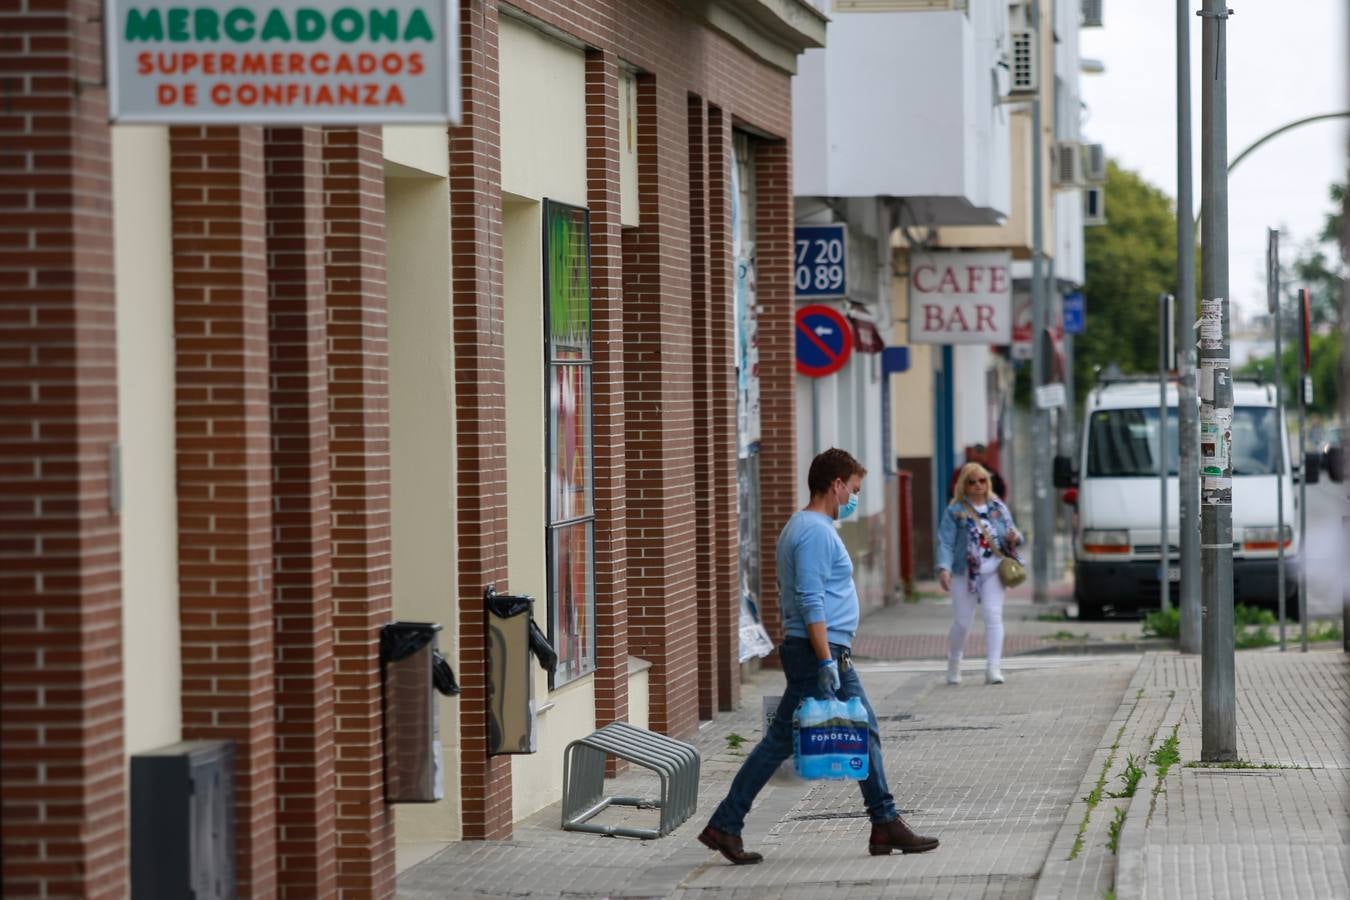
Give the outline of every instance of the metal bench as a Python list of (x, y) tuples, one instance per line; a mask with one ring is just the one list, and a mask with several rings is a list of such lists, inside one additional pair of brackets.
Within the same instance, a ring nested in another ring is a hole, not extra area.
[[(570, 743), (564, 753), (562, 829), (609, 835), (651, 839), (663, 836), (676, 828), (696, 811), (700, 764), (699, 754), (692, 745), (621, 722), (614, 722)], [(660, 797), (655, 799), (621, 796), (604, 797), (603, 792), (606, 761), (609, 755), (655, 772), (660, 781)], [(597, 824), (588, 821), (610, 805), (623, 805), (646, 809), (660, 808), (659, 829)]]

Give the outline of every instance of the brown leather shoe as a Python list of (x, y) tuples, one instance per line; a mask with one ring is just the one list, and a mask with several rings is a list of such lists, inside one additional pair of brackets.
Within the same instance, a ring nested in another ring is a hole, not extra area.
[(939, 846), (939, 839), (915, 834), (901, 818), (897, 817), (894, 821), (880, 824), (873, 824), (868, 847), (870, 855), (888, 855), (895, 849), (905, 854), (926, 852)]
[(736, 865), (757, 864), (763, 859), (761, 854), (744, 850), (742, 839), (739, 835), (732, 835), (719, 831), (708, 824), (698, 836), (698, 840), (708, 848), (720, 852), (727, 860)]

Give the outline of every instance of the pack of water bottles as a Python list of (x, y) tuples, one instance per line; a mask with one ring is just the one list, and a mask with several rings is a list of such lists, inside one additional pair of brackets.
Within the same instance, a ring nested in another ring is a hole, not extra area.
[(846, 701), (833, 698), (824, 700), (806, 697), (793, 715), (794, 765), (799, 776), (808, 780), (865, 780), (869, 773), (869, 717), (861, 700), (855, 697)]

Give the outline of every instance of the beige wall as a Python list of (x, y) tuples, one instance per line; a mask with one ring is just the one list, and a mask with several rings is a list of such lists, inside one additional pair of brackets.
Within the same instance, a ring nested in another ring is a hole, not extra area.
[(636, 120), (637, 116), (637, 85), (635, 73), (624, 71), (620, 74), (619, 89), (620, 149), (620, 211), (621, 225), (635, 227), (640, 224), (639, 205)]
[(112, 151), (117, 335), (116, 344), (122, 488), (121, 530), (125, 723), (125, 750), (130, 755), (181, 740), (180, 620), (178, 606), (175, 429), (175, 364), (168, 136), (164, 127), (119, 126), (112, 128)]
[(499, 54), (500, 60), (501, 146), (502, 190), (521, 197), (536, 199), (551, 198), (584, 207), (587, 203), (585, 158), (585, 73), (583, 52), (562, 43), (514, 19), (503, 17), (500, 22)]
[[(451, 318), (448, 188), (444, 177), (388, 177), (386, 182), (390, 365), (392, 577), (394, 619), (442, 623), (440, 650), (458, 673), (458, 624), (456, 602), (454, 405)], [(445, 799), (432, 805), (396, 805), (396, 836), (401, 848), (409, 842), (450, 841), (460, 838), (458, 700), (439, 697)], [(405, 168), (392, 166), (390, 172), (405, 172)], [(416, 155), (404, 155), (404, 161), (415, 161)]]
[(439, 125), (409, 126), (385, 125), (383, 129), (383, 150), (386, 163), (392, 163), (417, 173), (448, 177), (449, 163), (448, 129)]
[[(500, 39), (502, 148), (504, 340), (509, 363), (506, 368), (507, 544), (511, 591), (535, 597), (535, 620), (547, 631), (545, 432), (547, 405), (544, 383), (542, 232), (542, 199), (586, 206), (585, 135), (585, 74), (583, 53), (511, 19), (502, 18)], [(550, 693), (544, 671), (534, 665), (537, 753), (512, 757), (513, 815), (517, 819), (557, 801), (561, 797), (562, 753), (567, 743), (595, 729), (594, 678), (584, 677)]]
[[(900, 457), (931, 457), (934, 451), (933, 395), (934, 389), (932, 345), (910, 344), (908, 337), (908, 278), (903, 276), (892, 279), (892, 344), (910, 346), (910, 366), (908, 371), (891, 378), (891, 423), (894, 453)], [(908, 272), (908, 255), (902, 251), (896, 253), (894, 269), (899, 272)]]

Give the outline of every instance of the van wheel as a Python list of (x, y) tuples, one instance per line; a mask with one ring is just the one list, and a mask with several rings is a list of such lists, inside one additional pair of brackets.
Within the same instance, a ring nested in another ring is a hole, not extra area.
[(1103, 617), (1103, 604), (1099, 601), (1091, 601), (1077, 597), (1078, 614), (1079, 621), (1090, 621), (1101, 620)]

